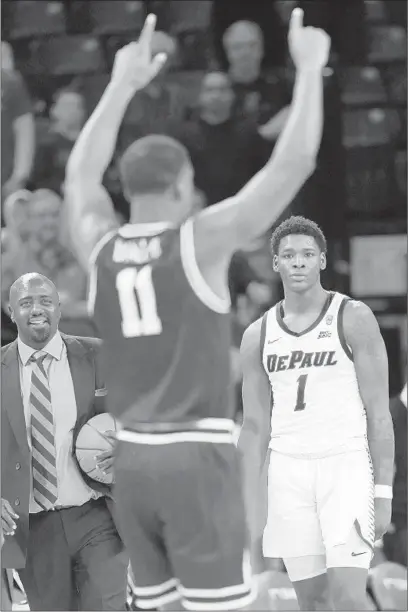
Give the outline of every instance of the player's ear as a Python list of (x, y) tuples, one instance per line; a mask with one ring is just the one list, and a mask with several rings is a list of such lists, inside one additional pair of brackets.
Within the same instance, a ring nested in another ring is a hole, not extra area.
[(279, 272), (279, 266), (278, 259), (277, 255), (273, 255), (273, 269), (275, 272)]
[(15, 323), (15, 320), (13, 310), (11, 306), (9, 304), (8, 307), (9, 315), (13, 323)]
[(321, 253), (320, 256), (320, 269), (325, 271), (327, 263), (326, 255), (325, 253)]

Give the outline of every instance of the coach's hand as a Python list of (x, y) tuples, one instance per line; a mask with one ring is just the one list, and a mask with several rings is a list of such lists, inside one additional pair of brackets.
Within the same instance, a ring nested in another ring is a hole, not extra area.
[(303, 27), (303, 11), (299, 8), (295, 8), (292, 13), (289, 28), (288, 40), (290, 52), (295, 65), (298, 70), (311, 70), (322, 69), (327, 63), (329, 56), (331, 40), (328, 34), (321, 29), (312, 27)]
[(114, 460), (114, 450), (116, 442), (116, 434), (113, 430), (104, 432), (104, 437), (108, 439), (111, 442), (112, 448), (97, 455), (96, 459), (97, 463), (97, 467), (106, 475), (108, 475), (112, 472)]
[(1, 510), (2, 528), (2, 532), (6, 535), (14, 535), (17, 526), (14, 520), (19, 518), (17, 514), (13, 510), (10, 503), (6, 499), (1, 498)]
[(147, 18), (138, 41), (127, 44), (117, 52), (115, 57), (111, 80), (112, 83), (128, 88), (135, 92), (143, 88), (154, 79), (162, 67), (166, 60), (166, 54), (160, 53), (152, 58), (152, 39), (156, 23), (156, 15), (150, 14)]
[(375, 541), (380, 540), (387, 531), (391, 523), (392, 507), (392, 499), (375, 498)]

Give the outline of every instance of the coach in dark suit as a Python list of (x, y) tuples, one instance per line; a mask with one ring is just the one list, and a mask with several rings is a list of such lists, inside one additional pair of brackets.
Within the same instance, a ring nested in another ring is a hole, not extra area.
[(2, 550), (2, 568), (13, 568), (18, 570), (28, 598), (30, 610), (125, 610), (128, 559), (109, 510), (108, 487), (87, 478), (81, 473), (72, 450), (74, 437), (82, 425), (98, 412), (103, 412), (105, 390), (99, 362), (100, 340), (63, 335), (58, 330), (60, 315), (59, 298), (55, 287), (49, 279), (39, 274), (27, 274), (17, 280), (10, 291), (10, 313), (18, 328), (18, 340), (2, 348), (1, 376), (2, 380), (1, 430), (2, 454), (2, 526), (5, 539)]

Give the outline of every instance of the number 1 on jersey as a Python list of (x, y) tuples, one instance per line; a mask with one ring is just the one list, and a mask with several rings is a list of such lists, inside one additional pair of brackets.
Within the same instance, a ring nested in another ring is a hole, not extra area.
[(295, 409), (295, 411), (301, 411), (305, 409), (306, 408), (305, 397), (305, 390), (308, 374), (303, 374), (305, 375), (300, 375), (297, 381), (298, 382), (297, 397)]
[(139, 270), (135, 268), (130, 267), (122, 269), (117, 275), (116, 282), (122, 318), (122, 332), (124, 337), (129, 338), (141, 336), (148, 336), (159, 335), (162, 331), (162, 323), (158, 315), (157, 310), (156, 296), (152, 280), (152, 267), (147, 265)]

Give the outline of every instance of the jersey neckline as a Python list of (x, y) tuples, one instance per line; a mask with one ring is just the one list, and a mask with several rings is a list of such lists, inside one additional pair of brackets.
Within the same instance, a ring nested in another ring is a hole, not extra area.
[(328, 294), (324, 305), (320, 314), (314, 322), (307, 328), (301, 332), (296, 332), (290, 329), (286, 324), (283, 319), (284, 314), (283, 307), (283, 300), (279, 302), (276, 308), (276, 319), (279, 326), (288, 334), (296, 337), (300, 337), (314, 330), (320, 323), (327, 312), (332, 303), (335, 294), (331, 291), (327, 291)]

